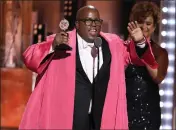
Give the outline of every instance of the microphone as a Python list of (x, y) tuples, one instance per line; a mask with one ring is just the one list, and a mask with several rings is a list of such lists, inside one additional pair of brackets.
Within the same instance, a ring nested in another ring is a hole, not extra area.
[[(98, 54), (97, 67), (97, 76), (99, 73), (99, 47), (101, 47), (102, 43), (102, 39), (100, 37), (96, 37), (94, 40), (94, 44), (95, 48), (96, 52), (95, 50), (94, 59)], [(99, 77), (99, 76), (98, 75), (98, 77)]]
[[(102, 39), (100, 37), (96, 37), (94, 40), (94, 46), (96, 47), (97, 53), (96, 54), (98, 55), (97, 66), (97, 76), (99, 72), (99, 47), (101, 47), (102, 43)], [(98, 75), (98, 77), (99, 77), (99, 76)]]
[[(99, 54), (99, 48), (102, 44), (102, 39), (100, 37), (96, 37), (94, 40), (94, 47), (92, 47), (91, 54), (94, 59), (97, 55), (98, 54)], [(100, 55), (98, 55), (98, 56), (99, 56)]]
[(97, 79), (99, 79), (99, 47), (101, 47), (102, 43), (102, 39), (100, 37), (96, 37), (94, 40), (94, 46), (92, 48), (91, 55), (92, 53), (93, 61), (93, 76), (92, 91), (92, 104), (91, 113), (92, 123), (92, 127), (95, 128), (95, 122), (93, 116), (94, 118), (94, 107), (95, 103), (94, 105), (95, 99), (95, 77), (94, 79), (95, 75), (94, 73), (95, 67), (95, 59), (98, 54), (97, 65)]
[(96, 48), (99, 48), (102, 44), (102, 39), (99, 37), (98, 37), (94, 39), (94, 44)]

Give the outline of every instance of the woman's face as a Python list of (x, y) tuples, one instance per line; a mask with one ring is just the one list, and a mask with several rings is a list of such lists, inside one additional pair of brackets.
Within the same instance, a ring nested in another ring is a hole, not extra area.
[(155, 29), (155, 27), (154, 20), (152, 16), (147, 16), (149, 17), (145, 17), (147, 18), (143, 20), (145, 21), (138, 21), (139, 25), (142, 30), (144, 35), (146, 38), (150, 38)]

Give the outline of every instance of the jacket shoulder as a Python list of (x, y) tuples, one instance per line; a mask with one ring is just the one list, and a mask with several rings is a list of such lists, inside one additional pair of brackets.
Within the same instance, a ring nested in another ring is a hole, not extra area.
[(100, 32), (100, 35), (104, 38), (109, 41), (116, 41), (118, 44), (120, 42), (121, 43), (124, 41), (116, 34), (112, 33), (108, 33)]

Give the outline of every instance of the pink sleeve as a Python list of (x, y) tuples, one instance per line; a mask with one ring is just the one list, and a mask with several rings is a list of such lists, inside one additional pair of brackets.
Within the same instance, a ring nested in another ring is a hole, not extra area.
[(53, 39), (48, 39), (50, 40), (46, 41), (36, 44), (29, 46), (23, 54), (23, 59), (24, 63), (26, 66), (26, 67), (35, 72), (39, 74), (45, 69), (50, 62), (54, 54), (53, 52), (51, 55), (48, 59), (47, 58), (45, 62), (43, 62), (43, 61), (49, 53), (51, 45), (52, 45)]
[[(123, 52), (124, 62), (125, 67), (126, 66), (130, 63), (131, 63), (131, 59), (130, 56), (129, 51), (126, 45), (124, 45), (123, 48)], [(123, 43), (124, 44), (124, 40)]]
[(120, 47), (122, 50), (122, 56), (124, 59), (124, 65), (127, 66), (131, 61), (129, 52), (128, 47), (128, 46), (125, 41), (124, 41), (118, 37), (117, 36), (118, 40), (119, 42), (120, 40)]

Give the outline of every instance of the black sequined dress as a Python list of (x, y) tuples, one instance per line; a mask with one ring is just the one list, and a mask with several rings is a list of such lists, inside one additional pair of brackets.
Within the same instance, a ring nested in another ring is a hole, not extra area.
[(161, 117), (160, 102), (159, 87), (151, 78), (146, 68), (142, 66), (142, 67), (131, 65), (129, 65), (126, 70), (126, 85), (127, 95), (126, 93), (127, 99), (127, 107), (128, 111), (129, 129), (132, 130), (149, 130), (147, 129), (154, 130), (159, 130), (160, 125), (161, 121)]

